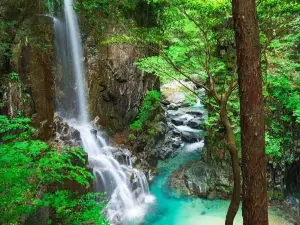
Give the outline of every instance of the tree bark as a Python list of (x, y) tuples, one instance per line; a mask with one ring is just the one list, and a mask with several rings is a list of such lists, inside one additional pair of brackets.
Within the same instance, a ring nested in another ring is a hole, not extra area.
[(237, 212), (239, 208), (241, 192), (241, 176), (238, 155), (238, 151), (233, 130), (227, 114), (226, 103), (227, 105), (227, 100), (221, 102), (220, 110), (220, 114), (221, 120), (226, 131), (226, 139), (227, 149), (229, 150), (231, 157), (232, 167), (234, 180), (234, 184), (232, 196), (229, 208), (228, 209), (225, 222), (225, 225), (232, 225)]
[(265, 143), (264, 137), (265, 133), (264, 120), (264, 108), (262, 92), (262, 78), (260, 60), (260, 52), (259, 33), (255, 0), (232, 0), (235, 35), (237, 48), (237, 56), (238, 76), (240, 99), (240, 115), (241, 133), (242, 155), (243, 197), (243, 217), (244, 225), (268, 225), (268, 220), (267, 190), (266, 173), (266, 166)]

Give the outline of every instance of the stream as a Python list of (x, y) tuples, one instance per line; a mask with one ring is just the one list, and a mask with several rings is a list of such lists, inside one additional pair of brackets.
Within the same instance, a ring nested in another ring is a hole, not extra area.
[[(186, 196), (184, 197), (176, 195), (170, 188), (168, 184), (169, 180), (173, 173), (179, 170), (181, 166), (187, 163), (201, 158), (201, 152), (204, 146), (204, 141), (193, 143), (184, 143), (181, 148), (178, 149), (176, 155), (165, 160), (159, 160), (157, 168), (159, 173), (150, 189), (151, 194), (156, 197), (156, 202), (150, 206), (143, 225), (220, 225), (224, 224), (227, 211), (230, 201), (218, 199), (214, 200), (210, 200), (196, 197), (197, 196)], [(269, 225), (286, 225), (293, 224), (284, 219), (284, 216), (282, 212), (275, 208), (269, 207)], [(169, 95), (170, 102), (178, 100), (178, 90), (174, 84), (168, 84), (168, 89), (173, 88), (177, 89), (173, 94)], [(238, 225), (242, 225), (242, 211), (240, 206), (240, 208), (233, 224)], [(205, 111), (202, 104), (198, 102), (192, 109), (201, 112)], [(185, 131), (189, 128), (184, 125), (175, 127), (181, 131)], [(176, 112), (183, 110), (180, 107)]]
[[(192, 152), (188, 151), (186, 147), (183, 147), (180, 151), (178, 155), (165, 161), (159, 161), (158, 167), (159, 171), (159, 174), (150, 189), (151, 193), (156, 197), (156, 203), (152, 205), (148, 212), (148, 215), (145, 219), (145, 225), (220, 225), (224, 224), (226, 214), (229, 204), (229, 200), (210, 200), (193, 197), (184, 197), (182, 198), (176, 197), (168, 187), (167, 182), (172, 173), (179, 169), (181, 165), (200, 157), (201, 147)], [(283, 213), (278, 210), (273, 208), (269, 208), (269, 225), (286, 225), (293, 224), (284, 219)], [(241, 225), (242, 221), (241, 208), (236, 217), (234, 224), (237, 225)]]
[[(158, 168), (160, 173), (151, 187), (150, 191), (156, 198), (156, 202), (149, 211), (149, 215), (146, 219), (145, 225), (179, 225), (212, 224), (222, 224), (224, 220), (229, 203), (229, 201), (223, 200), (208, 200), (195, 197), (181, 197), (183, 198), (176, 197), (168, 187), (167, 184), (168, 179), (172, 174), (174, 172), (180, 168), (180, 166), (188, 162), (196, 159), (200, 157), (201, 148), (196, 149), (193, 151), (188, 151), (187, 145), (178, 151), (180, 151), (178, 155), (165, 161), (159, 161)], [(239, 216), (234, 224), (241, 224), (241, 219)]]

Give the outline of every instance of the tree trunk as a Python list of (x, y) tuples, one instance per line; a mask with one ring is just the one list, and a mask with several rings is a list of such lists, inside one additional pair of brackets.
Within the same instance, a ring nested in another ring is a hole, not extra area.
[(265, 143), (264, 136), (265, 132), (264, 121), (264, 111), (262, 91), (262, 78), (260, 60), (260, 51), (259, 34), (256, 9), (255, 0), (233, 0), (232, 4), (233, 8), (233, 16), (237, 49), (237, 60), (239, 81), (240, 103), (242, 158), (243, 194), (243, 215), (244, 225), (268, 225), (268, 219), (267, 190), (266, 175), (266, 166)]
[(228, 117), (227, 112), (226, 106), (227, 102), (222, 102), (221, 105), (220, 110), (220, 114), (221, 120), (226, 131), (226, 139), (227, 149), (229, 150), (231, 157), (232, 166), (234, 181), (234, 185), (231, 202), (227, 212), (226, 218), (225, 225), (232, 225), (240, 204), (241, 186), (241, 178), (237, 147), (236, 145), (234, 133), (230, 122)]

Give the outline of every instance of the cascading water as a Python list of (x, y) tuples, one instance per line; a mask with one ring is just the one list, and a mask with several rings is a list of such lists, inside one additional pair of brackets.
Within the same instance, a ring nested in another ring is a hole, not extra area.
[(87, 151), (89, 164), (93, 171), (96, 178), (95, 187), (96, 191), (106, 192), (110, 200), (107, 207), (107, 218), (113, 224), (118, 224), (135, 221), (143, 218), (148, 203), (154, 200), (150, 194), (146, 178), (143, 172), (133, 168), (129, 156), (124, 162), (120, 163), (114, 158), (112, 151), (113, 147), (109, 147), (98, 133), (90, 122), (87, 110), (87, 104), (85, 96), (86, 91), (84, 75), (84, 61), (80, 34), (77, 17), (73, 8), (73, 4), (72, 0), (64, 0), (64, 18), (60, 19), (54, 17), (54, 25), (57, 60), (56, 72), (57, 74), (57, 106), (60, 114), (69, 124), (80, 132), (83, 147)]

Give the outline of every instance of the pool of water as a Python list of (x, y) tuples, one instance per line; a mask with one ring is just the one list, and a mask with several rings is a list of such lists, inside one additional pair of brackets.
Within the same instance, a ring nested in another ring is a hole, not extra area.
[[(180, 150), (178, 155), (165, 161), (159, 161), (158, 166), (159, 174), (150, 189), (151, 193), (155, 196), (156, 200), (154, 204), (150, 208), (143, 224), (146, 225), (220, 225), (224, 224), (226, 214), (229, 204), (229, 200), (209, 200), (192, 197), (175, 197), (171, 190), (168, 188), (167, 183), (168, 179), (174, 171), (178, 170), (183, 164), (196, 159), (199, 159), (202, 148), (200, 147), (190, 152), (188, 145)], [(287, 225), (292, 224), (285, 221), (280, 213), (281, 212), (270, 209), (269, 212), (270, 224), (275, 225)], [(236, 225), (241, 225), (242, 221), (241, 210), (239, 210), (234, 223)]]

